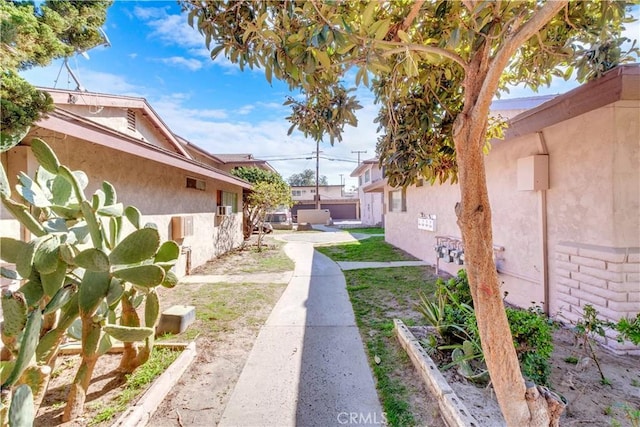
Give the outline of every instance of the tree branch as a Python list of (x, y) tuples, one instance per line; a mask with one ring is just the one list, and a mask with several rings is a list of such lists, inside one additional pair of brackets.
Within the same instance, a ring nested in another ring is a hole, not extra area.
[(520, 46), (527, 40), (534, 35), (557, 14), (560, 10), (566, 6), (568, 0), (557, 1), (549, 0), (525, 23), (510, 36), (506, 38), (490, 63), (476, 103), (473, 107), (471, 117), (487, 117), (491, 101), (498, 87), (501, 76), (512, 57)]
[(468, 69), (468, 65), (462, 57), (449, 50), (437, 47), (418, 44), (407, 44), (403, 42), (383, 41), (376, 41), (376, 44), (384, 44), (399, 47), (385, 51), (381, 54), (384, 58), (395, 54), (404, 53), (408, 51), (413, 51), (437, 54), (458, 63), (466, 72)]
[(407, 16), (404, 20), (401, 27), (403, 31), (406, 31), (413, 22), (418, 14), (421, 7), (424, 3), (424, 0), (417, 0), (419, 1), (415, 1), (411, 10)]

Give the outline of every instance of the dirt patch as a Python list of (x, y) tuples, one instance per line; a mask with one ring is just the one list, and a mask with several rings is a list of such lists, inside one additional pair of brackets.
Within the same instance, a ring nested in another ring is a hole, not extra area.
[[(552, 390), (561, 395), (568, 401), (568, 405), (561, 419), (561, 425), (594, 426), (618, 425), (623, 426), (635, 426), (628, 417), (628, 409), (640, 412), (640, 357), (615, 355), (600, 347), (596, 349), (597, 358), (606, 377), (610, 384), (602, 384), (599, 372), (593, 360), (586, 358), (586, 354), (581, 347), (575, 345), (573, 332), (566, 329), (559, 329), (553, 332), (554, 349), (550, 362), (552, 369), (550, 380)], [(478, 387), (463, 378), (452, 369), (442, 372), (448, 382), (476, 419), (481, 426), (491, 427), (505, 425), (498, 405), (491, 387)], [(418, 340), (426, 335), (426, 327), (411, 327), (412, 331)], [(575, 357), (580, 361), (576, 364), (568, 363), (566, 358)]]

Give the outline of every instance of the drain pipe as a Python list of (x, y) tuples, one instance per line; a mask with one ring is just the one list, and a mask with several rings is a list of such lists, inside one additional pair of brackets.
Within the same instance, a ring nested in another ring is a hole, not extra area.
[(186, 254), (186, 260), (185, 273), (186, 275), (190, 275), (191, 265), (191, 255), (192, 251), (190, 246), (183, 246), (181, 252), (181, 254)]
[[(542, 269), (541, 274), (542, 278), (544, 305), (544, 312), (548, 317), (550, 314), (550, 290), (549, 286), (548, 245), (547, 207), (547, 189), (543, 189), (539, 191), (539, 201), (538, 222), (540, 226), (541, 248)], [(538, 138), (537, 144), (540, 154), (549, 155), (548, 149), (543, 131), (537, 132)]]

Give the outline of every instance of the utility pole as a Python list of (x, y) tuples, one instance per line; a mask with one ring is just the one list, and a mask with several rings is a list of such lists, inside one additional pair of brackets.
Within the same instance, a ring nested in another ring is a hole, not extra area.
[(344, 192), (343, 175), (345, 174), (339, 174), (340, 178), (341, 186), (341, 197), (344, 197)]
[(319, 153), (320, 155), (319, 146), (319, 140), (317, 140), (316, 143), (316, 153), (315, 151), (316, 157), (316, 181), (315, 198), (315, 202), (316, 208), (318, 211), (321, 207), (319, 191)]
[(351, 153), (357, 153), (358, 159), (358, 166), (360, 163), (360, 154), (363, 153), (367, 153), (367, 151), (366, 150), (362, 151), (354, 150), (356, 151), (351, 151)]

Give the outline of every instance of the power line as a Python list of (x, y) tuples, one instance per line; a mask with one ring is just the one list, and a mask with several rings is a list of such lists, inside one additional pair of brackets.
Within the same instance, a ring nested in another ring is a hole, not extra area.
[(360, 154), (363, 153), (367, 153), (367, 151), (365, 150), (363, 151), (357, 150), (353, 151), (350, 152), (352, 153), (357, 153), (358, 158), (357, 162), (359, 166), (360, 163)]

